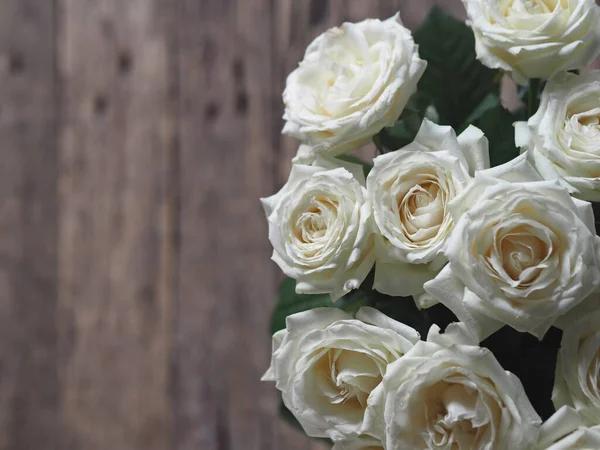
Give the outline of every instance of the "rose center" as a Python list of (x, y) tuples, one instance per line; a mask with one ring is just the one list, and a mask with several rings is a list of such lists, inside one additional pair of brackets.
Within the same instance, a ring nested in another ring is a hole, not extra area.
[(556, 0), (513, 0), (508, 2), (504, 10), (504, 15), (509, 16), (515, 14), (521, 14), (525, 13), (530, 15), (541, 14), (547, 14), (555, 9), (557, 2)]
[(336, 117), (349, 114), (356, 110), (361, 100), (373, 89), (381, 72), (381, 65), (373, 63), (382, 59), (379, 54), (382, 50), (381, 39), (377, 39), (378, 45), (373, 45), (369, 40), (368, 32), (364, 35), (360, 33), (347, 33), (343, 27), (330, 30), (326, 37), (330, 44), (324, 47), (320, 56), (320, 63), (315, 70), (316, 74), (310, 73), (311, 86), (316, 86), (314, 99), (307, 96), (306, 101), (312, 105), (309, 109), (328, 117)]
[(396, 199), (399, 218), (400, 222), (404, 228), (404, 234), (411, 242), (423, 242), (436, 236), (444, 218), (444, 202), (440, 187), (438, 183), (431, 181), (424, 181), (419, 184), (414, 185), (403, 195), (398, 195)]
[(437, 196), (439, 189), (439, 185), (432, 183), (426, 183), (423, 185), (418, 185), (412, 188), (409, 193), (408, 197), (409, 199), (407, 203), (409, 212), (413, 214), (417, 213), (419, 209), (427, 207)]
[(312, 199), (309, 206), (301, 213), (296, 221), (295, 230), (295, 236), (301, 242), (306, 244), (318, 242), (326, 236), (329, 225), (336, 218), (338, 203), (329, 199), (316, 197)]
[(519, 214), (514, 214), (507, 218), (505, 223), (499, 223), (490, 228), (490, 235), (483, 240), (484, 245), (490, 245), (483, 253), (483, 261), (492, 276), (498, 280), (504, 285), (519, 289), (529, 289), (536, 281), (545, 269), (549, 267), (553, 254), (557, 250), (552, 231), (544, 226), (536, 227), (527, 223), (523, 224), (511, 224), (511, 222), (529, 220)]
[(483, 428), (487, 423), (486, 419), (475, 427), (474, 421), (478, 420), (476, 411), (478, 402), (478, 396), (477, 391), (468, 387), (461, 383), (454, 383), (442, 382), (433, 388), (432, 393), (433, 398), (429, 401), (426, 409), (428, 428), (429, 448), (442, 449), (457, 449), (464, 450), (477, 448)]
[(569, 130), (572, 133), (592, 134), (594, 137), (600, 130), (600, 106), (598, 106), (599, 98), (590, 96), (586, 101), (575, 109), (573, 108), (568, 110), (565, 122), (565, 128)]
[(368, 396), (382, 380), (382, 374), (373, 360), (360, 353), (348, 350), (338, 349), (331, 349), (317, 362), (317, 369), (321, 374), (322, 379), (326, 380), (323, 392), (331, 404), (342, 404), (346, 407), (366, 408)]
[[(571, 175), (585, 177), (600, 177), (598, 166), (600, 159), (600, 98), (596, 95), (588, 95), (579, 103), (568, 110), (563, 127), (559, 129), (557, 134), (562, 152), (569, 162)], [(566, 165), (562, 158), (555, 158), (555, 164), (565, 170)]]
[(600, 123), (600, 116), (596, 115), (591, 115), (589, 116), (582, 116), (578, 117), (578, 121), (581, 125), (586, 126), (591, 126), (598, 127)]
[(547, 248), (544, 242), (534, 236), (518, 235), (508, 235), (502, 239), (501, 246), (501, 250), (503, 258), (503, 266), (510, 277), (514, 280), (518, 280), (522, 272), (526, 269), (538, 265), (547, 253)]

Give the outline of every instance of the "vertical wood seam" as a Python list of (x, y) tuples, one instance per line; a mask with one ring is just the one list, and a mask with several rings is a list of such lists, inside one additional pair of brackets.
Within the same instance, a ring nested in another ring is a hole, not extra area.
[(62, 204), (60, 192), (60, 184), (62, 167), (61, 160), (61, 136), (63, 123), (62, 118), (63, 96), (62, 81), (59, 64), (60, 0), (52, 0), (52, 20), (53, 34), (52, 41), (53, 105), (53, 144), (56, 150), (56, 178), (54, 188), (54, 193), (56, 197), (56, 234), (55, 238), (56, 252), (55, 276), (56, 280), (56, 302), (54, 310), (54, 324), (56, 336), (55, 366), (57, 385), (57, 409), (58, 439), (60, 447), (71, 450), (68, 434), (63, 422), (62, 409), (63, 397), (63, 385), (61, 375), (61, 344), (60, 307), (61, 303), (60, 260), (60, 227)]
[[(281, 151), (278, 151), (281, 141), (280, 121), (274, 111), (280, 111), (281, 97), (280, 93), (273, 93), (273, 89), (271, 89), (271, 109), (269, 112), (272, 125), (272, 137), (271, 137), (273, 157), (271, 160), (272, 183), (273, 181), (272, 193), (278, 192), (279, 188), (278, 184), (279, 180), (279, 171)], [(271, 71), (273, 79), (271, 86), (279, 86), (279, 67), (278, 48), (276, 40), (278, 22), (275, 16), (277, 10), (276, 5), (280, 0), (269, 0), (269, 6), (271, 18), (270, 22), (271, 24), (271, 38), (270, 59)]]
[(168, 24), (170, 40), (168, 45), (172, 55), (169, 62), (169, 79), (170, 85), (168, 89), (172, 132), (167, 149), (167, 177), (166, 184), (165, 239), (166, 291), (169, 307), (168, 317), (170, 325), (168, 346), (169, 350), (168, 363), (168, 392), (170, 400), (170, 445), (173, 450), (177, 450), (178, 446), (176, 433), (177, 429), (178, 407), (177, 383), (178, 375), (177, 325), (178, 321), (179, 301), (178, 276), (180, 264), (181, 232), (181, 178), (180, 174), (181, 152), (180, 126), (181, 106), (180, 54), (181, 48), (181, 30), (177, 25), (182, 13), (181, 0), (173, 0), (172, 22)]

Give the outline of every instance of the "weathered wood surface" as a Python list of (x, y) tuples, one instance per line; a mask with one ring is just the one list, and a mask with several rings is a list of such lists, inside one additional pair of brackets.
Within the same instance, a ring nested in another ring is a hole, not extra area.
[(51, 449), (60, 448), (60, 383), (58, 373), (58, 332), (55, 321), (58, 302), (58, 198), (56, 192), (59, 173), (57, 135), (57, 101), (54, 63), (56, 27), (53, 20), (54, 10), (52, 3), (33, 0), (3, 0), (0, 4), (0, 142), (1, 153), (0, 174), (0, 345), (0, 449), (31, 449), (43, 447)]
[(273, 193), (285, 181), (297, 143), (280, 135), (282, 108), (280, 97), (287, 73), (295, 67), (308, 43), (320, 32), (345, 20), (356, 21), (370, 16), (389, 17), (399, 9), (406, 24), (413, 28), (436, 2), (461, 15), (460, 0), (40, 0), (0, 0), (0, 313), (0, 450), (289, 450), (322, 448), (277, 419), (277, 393), (272, 385), (258, 381), (268, 364), (270, 345), (267, 324), (280, 274), (271, 262), (265, 222), (258, 198)]
[(56, 4), (57, 30), (56, 62), (59, 80), (59, 172), (58, 185), (59, 214), (58, 303), (60, 414), (70, 448), (87, 450), (128, 449), (162, 450), (172, 447), (172, 332), (175, 303), (175, 227), (177, 212), (173, 203), (176, 180), (174, 165), (177, 132), (176, 65), (176, 4), (163, 0), (111, 0), (95, 1), (61, 0)]

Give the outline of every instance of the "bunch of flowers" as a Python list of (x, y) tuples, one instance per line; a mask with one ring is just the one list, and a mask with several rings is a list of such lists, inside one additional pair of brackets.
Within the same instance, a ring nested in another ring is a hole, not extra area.
[[(465, 25), (435, 8), (413, 37), (397, 16), (384, 20), (370, 19), (328, 30), (309, 44), (302, 62), (287, 78), (283, 133), (301, 140), (287, 183), (276, 195), (263, 199), (275, 261), (286, 276), (272, 320), (273, 348), (271, 364), (264, 377), (281, 390), (283, 412), (294, 419), (310, 437), (329, 439), (337, 450), (386, 449), (487, 450), (600, 449), (600, 246), (592, 202), (600, 201), (600, 71), (580, 72), (600, 54), (600, 7), (592, 0), (464, 0), (469, 21)], [(505, 75), (515, 80), (522, 106), (509, 111), (500, 102), (500, 81)], [(370, 163), (350, 152), (373, 142), (380, 153)]]

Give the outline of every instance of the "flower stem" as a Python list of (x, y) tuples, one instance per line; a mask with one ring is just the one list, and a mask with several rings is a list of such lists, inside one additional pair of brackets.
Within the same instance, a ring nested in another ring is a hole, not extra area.
[(540, 83), (540, 79), (530, 79), (529, 81), (528, 102), (527, 106), (528, 110), (528, 117), (533, 116), (537, 110), (539, 106), (538, 98)]

